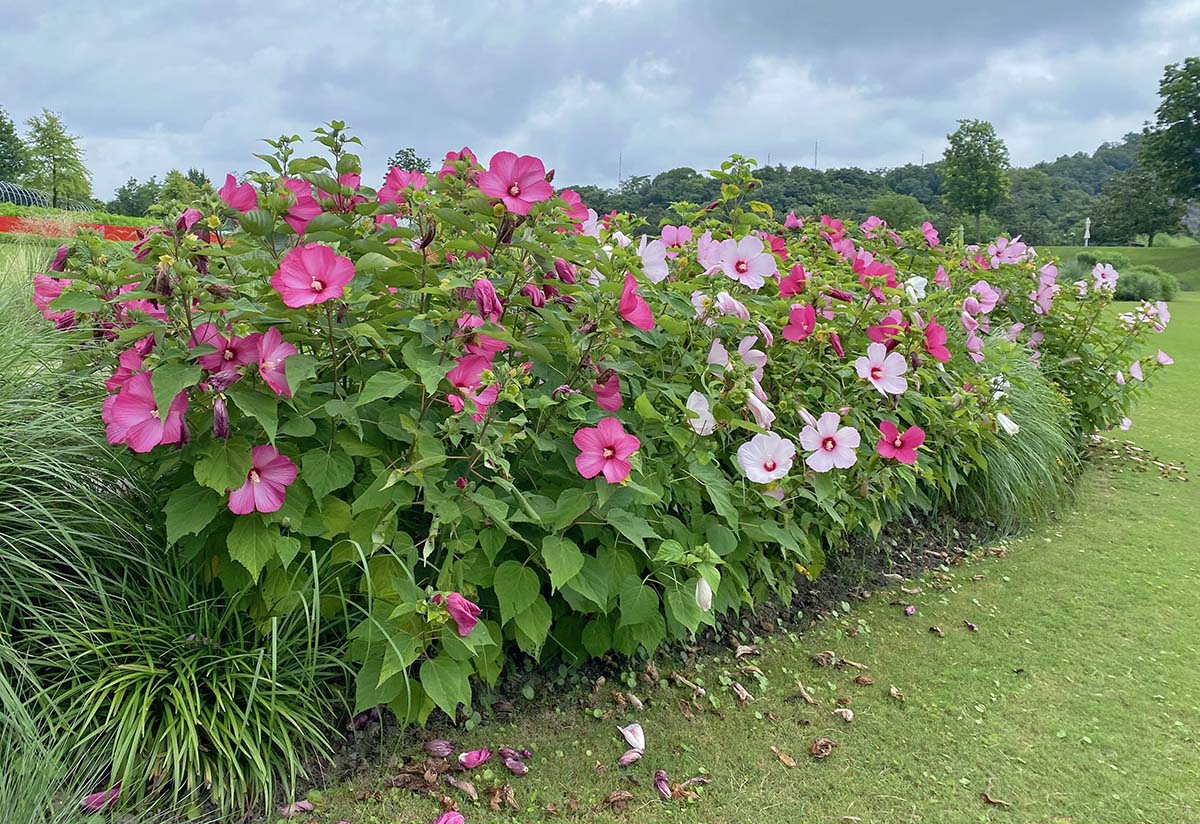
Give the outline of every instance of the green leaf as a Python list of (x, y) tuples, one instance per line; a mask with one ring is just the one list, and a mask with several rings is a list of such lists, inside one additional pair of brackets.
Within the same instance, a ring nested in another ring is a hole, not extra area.
[(157, 365), (151, 372), (151, 381), (154, 398), (161, 417), (165, 418), (168, 410), (174, 398), (185, 389), (196, 384), (199, 380), (201, 375), (201, 369), (198, 365), (181, 363), (168, 363)]
[(594, 657), (598, 657), (612, 649), (612, 628), (608, 619), (600, 616), (589, 620), (582, 631), (582, 641), (587, 652)]
[(294, 396), (302, 383), (316, 375), (317, 361), (310, 356), (299, 354), (293, 354), (286, 358), (284, 364), (286, 381), (291, 392)]
[(577, 575), (582, 569), (584, 565), (584, 556), (576, 544), (568, 539), (557, 536), (551, 535), (544, 538), (542, 544), (542, 555), (550, 574), (551, 585), (553, 590), (557, 590)]
[(222, 498), (212, 490), (193, 483), (188, 483), (175, 489), (168, 499), (164, 508), (167, 542), (172, 545), (182, 537), (189, 534), (199, 534), (215, 517), (222, 503)]
[[(423, 726), (434, 708), (434, 704), (420, 684), (415, 678), (404, 679), (397, 677), (392, 680), (400, 683), (400, 687), (395, 696), (388, 701), (387, 705), (401, 723), (410, 725)], [(378, 704), (370, 704), (365, 707), (359, 706), (355, 711), (362, 711)]]
[(392, 631), (383, 639), (384, 653), (379, 676), (379, 683), (382, 684), (392, 677), (406, 671), (409, 666), (417, 660), (423, 650), (422, 646), (417, 638), (400, 631)]
[(356, 406), (362, 406), (382, 398), (392, 398), (404, 392), (412, 383), (407, 377), (397, 371), (386, 371), (377, 373), (369, 378), (355, 403)]
[(552, 618), (551, 608), (544, 598), (539, 595), (530, 607), (516, 616), (515, 620), (518, 645), (525, 652), (537, 655), (548, 636)]
[(421, 686), (438, 707), (453, 719), (460, 704), (469, 706), (471, 701), (470, 668), (463, 662), (456, 661), (446, 656), (440, 656), (423, 662), (420, 668), (420, 676)]
[(276, 550), (282, 566), (285, 569), (289, 566), (302, 549), (302, 543), (298, 538), (287, 536), (289, 537), (282, 537), (277, 541)]
[(302, 477), (313, 493), (315, 498), (320, 500), (332, 492), (344, 487), (354, 479), (354, 462), (343, 450), (319, 448), (305, 453), (302, 457)]
[(623, 535), (641, 549), (645, 550), (644, 538), (655, 538), (660, 537), (644, 518), (635, 515), (619, 508), (609, 509), (605, 514), (605, 520), (614, 527)]
[(644, 584), (634, 584), (624, 588), (620, 595), (620, 619), (617, 628), (646, 623), (659, 615), (659, 597), (654, 589)]
[(241, 412), (257, 420), (263, 428), (270, 443), (274, 443), (276, 437), (278, 424), (277, 409), (278, 401), (275, 395), (253, 389), (241, 384), (235, 384), (226, 390), (226, 394), (230, 397)]
[(739, 528), (739, 517), (738, 510), (733, 500), (734, 488), (722, 472), (713, 464), (701, 464), (694, 461), (689, 468), (690, 473), (701, 482), (717, 513), (728, 523), (730, 528), (736, 533)]
[(280, 537), (277, 526), (266, 524), (258, 514), (251, 514), (238, 517), (227, 538), (227, 545), (231, 558), (245, 567), (255, 581), (267, 562), (276, 555), (276, 544)]
[(540, 592), (540, 580), (536, 572), (515, 561), (507, 561), (497, 569), (494, 583), (494, 587), (501, 610), (502, 623), (507, 623), (534, 603)]
[(92, 294), (84, 292), (67, 290), (49, 303), (50, 308), (58, 312), (73, 311), (87, 313), (94, 313), (100, 311), (104, 304)]
[(554, 529), (561, 532), (570, 526), (591, 507), (591, 495), (577, 488), (567, 488), (561, 493), (558, 498), (554, 515)]
[(229, 490), (241, 487), (246, 480), (252, 466), (251, 449), (248, 443), (238, 438), (232, 438), (226, 441), (216, 440), (209, 444), (194, 465), (194, 476), (197, 482), (222, 494)]
[(439, 362), (436, 353), (431, 349), (427, 348), (419, 338), (414, 338), (405, 344), (402, 350), (405, 365), (418, 374), (426, 391), (431, 394), (436, 392), (449, 370), (447, 366)]
[(661, 421), (665, 420), (664, 416), (656, 410), (645, 393), (637, 397), (635, 404), (635, 409), (642, 419), (648, 421)]

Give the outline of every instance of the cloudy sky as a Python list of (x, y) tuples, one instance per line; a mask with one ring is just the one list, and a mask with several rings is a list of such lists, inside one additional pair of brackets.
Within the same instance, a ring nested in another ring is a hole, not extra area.
[(485, 158), (499, 149), (536, 154), (558, 170), (558, 182), (615, 185), (620, 155), (625, 177), (684, 165), (708, 169), (733, 151), (788, 164), (812, 165), (814, 141), (820, 141), (819, 166), (889, 166), (939, 157), (957, 118), (989, 118), (1008, 145), (1015, 164), (1024, 165), (1116, 140), (1152, 116), (1163, 65), (1200, 52), (1200, 0), (1027, 0), (974, 4), (954, 0), (829, 2), (694, 0), (515, 0), (467, 2), (456, 0), (221, 0), (211, 3), (4, 0), (0, 5), (0, 48), (9, 68), (0, 75), (0, 104), (18, 121), (46, 107), (59, 112), (83, 140), (97, 195), (103, 198), (130, 176), (145, 178), (173, 167), (201, 166), (214, 178), (254, 167), (259, 137), (307, 132), (327, 119), (344, 119), (364, 141), (368, 181), (382, 175), (385, 158), (408, 144), (430, 158), (467, 144)]

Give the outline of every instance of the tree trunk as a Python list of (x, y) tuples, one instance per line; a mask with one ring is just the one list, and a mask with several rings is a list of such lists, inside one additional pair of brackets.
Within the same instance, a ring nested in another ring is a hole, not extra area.
[(1155, 231), (1149, 231), (1148, 236), (1147, 247), (1153, 247), (1153, 240), (1156, 233)]

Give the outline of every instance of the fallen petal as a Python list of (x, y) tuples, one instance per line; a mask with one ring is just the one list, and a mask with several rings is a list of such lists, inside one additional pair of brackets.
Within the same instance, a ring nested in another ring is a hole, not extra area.
[(285, 818), (293, 818), (307, 812), (312, 812), (314, 808), (312, 802), (302, 799), (281, 807), (278, 810), (279, 815)]
[(775, 746), (771, 746), (771, 750), (779, 761), (785, 766), (789, 768), (796, 768), (798, 764), (795, 759)]
[(642, 759), (644, 753), (643, 749), (633, 748), (626, 751), (619, 759), (619, 766), (623, 767), (627, 767)]

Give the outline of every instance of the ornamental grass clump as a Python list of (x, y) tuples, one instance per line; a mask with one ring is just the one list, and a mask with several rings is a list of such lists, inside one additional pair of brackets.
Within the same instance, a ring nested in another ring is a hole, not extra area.
[(877, 534), (888, 522), (948, 509), (972, 475), (989, 472), (984, 450), (1032, 413), (991, 387), (1008, 376), (1008, 349), (1067, 398), (1072, 437), (1120, 423), (1163, 362), (1142, 358), (1137, 379), (1121, 381), (1142, 340), (1170, 319), (1165, 305), (1146, 304), (1116, 322), (1107, 310), (1113, 285), (1106, 269), (1081, 288), (1062, 288), (1055, 267), (1018, 239), (999, 238), (983, 249), (942, 242), (932, 225), (898, 233), (876, 217), (859, 226), (827, 215), (778, 217), (757, 199), (753, 161), (736, 155), (713, 172), (722, 195), (710, 204), (675, 203), (670, 225), (650, 228), (628, 214), (597, 215), (531, 156), (451, 151), (436, 174), (391, 168), (376, 190), (364, 184), (353, 138), (336, 122), (315, 131), (323, 156), (304, 156), (296, 139), (272, 140), (266, 166), (144, 236), (131, 260), (106, 265), (92, 240), (82, 239), (34, 291), (49, 319), (99, 344), (81, 348), (72, 365), (99, 371), (110, 393), (95, 409), (112, 444), (127, 447), (158, 481), (169, 553), (214, 580), (261, 622), (319, 598), (322, 613), (354, 616), (347, 651), (355, 670), (357, 710), (386, 705), (404, 722), (423, 723), (436, 708), (454, 718), (479, 681), (493, 685), (514, 653), (575, 663), (596, 655), (648, 652), (746, 606), (792, 593), (797, 571), (813, 577), (849, 533)]

